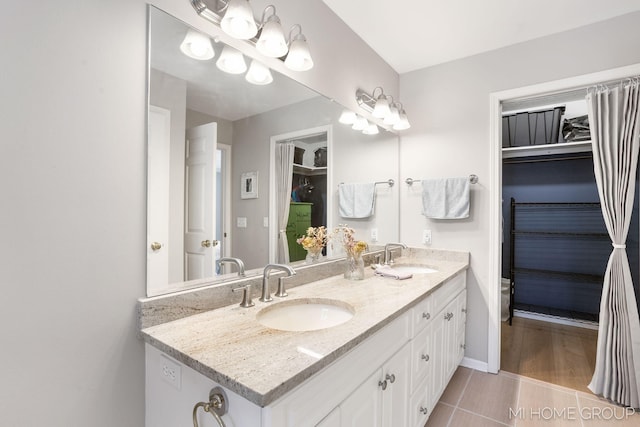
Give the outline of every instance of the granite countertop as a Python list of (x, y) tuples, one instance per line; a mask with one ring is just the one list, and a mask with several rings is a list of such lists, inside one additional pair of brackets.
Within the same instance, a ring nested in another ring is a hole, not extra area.
[[(274, 298), (274, 302), (264, 303), (254, 299), (255, 307), (243, 308), (235, 304), (142, 329), (143, 340), (216, 382), (262, 407), (267, 406), (337, 359), (412, 307), (450, 278), (468, 267), (468, 253), (465, 260), (457, 260), (400, 258), (397, 263), (421, 263), (437, 268), (437, 273), (419, 274), (408, 280), (398, 280), (376, 276), (371, 268), (365, 268), (365, 280), (349, 281), (339, 275), (287, 290), (289, 296), (285, 298)], [(356, 310), (353, 318), (343, 324), (322, 330), (303, 332), (289, 332), (270, 329), (259, 324), (254, 318), (259, 311), (280, 301), (288, 301), (301, 298), (326, 298), (339, 300), (349, 304)], [(272, 292), (278, 286), (272, 285)]]

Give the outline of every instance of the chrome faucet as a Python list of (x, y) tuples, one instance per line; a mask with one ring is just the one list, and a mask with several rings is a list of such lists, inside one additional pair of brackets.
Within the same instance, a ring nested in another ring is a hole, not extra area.
[(384, 249), (384, 261), (385, 265), (389, 265), (393, 264), (394, 261), (393, 261), (391, 249), (395, 247), (399, 247), (403, 249), (407, 249), (406, 245), (402, 243), (386, 243)]
[(269, 264), (264, 267), (262, 286), (262, 290), (261, 297), (258, 299), (263, 302), (269, 302), (273, 300), (269, 288), (269, 274), (271, 270), (280, 270), (286, 272), (288, 277), (296, 274), (293, 268), (287, 265), (281, 264)]
[(242, 260), (238, 258), (228, 257), (223, 257), (218, 260), (218, 264), (221, 265), (227, 262), (236, 264), (238, 268), (238, 276), (243, 277), (245, 276), (245, 268), (244, 264)]

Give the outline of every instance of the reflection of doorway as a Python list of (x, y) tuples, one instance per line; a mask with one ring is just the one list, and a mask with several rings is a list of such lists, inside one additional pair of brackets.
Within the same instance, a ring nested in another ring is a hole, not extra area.
[[(231, 211), (230, 192), (230, 176), (231, 146), (226, 144), (217, 144), (216, 161), (216, 235), (220, 243), (215, 247), (216, 251), (215, 260), (225, 256), (231, 256), (232, 252), (231, 245), (231, 237), (229, 234), (232, 230), (230, 226)], [(216, 269), (216, 274), (230, 273), (232, 270), (232, 266), (228, 264), (224, 264)]]
[(185, 247), (185, 281), (199, 279), (213, 276), (218, 242), (216, 235), (217, 225), (216, 220), (217, 204), (216, 189), (217, 167), (216, 156), (217, 134), (217, 122), (189, 128), (186, 133), (185, 168)]
[[(294, 240), (306, 232), (306, 228), (312, 226), (316, 227), (321, 226), (330, 227), (327, 213), (331, 211), (331, 199), (329, 191), (331, 187), (331, 154), (332, 138), (331, 125), (314, 128), (271, 137), (271, 164), (276, 165), (276, 149), (278, 145), (288, 143), (294, 146), (293, 161), (286, 166), (290, 172), (291, 184), (286, 190), (287, 210), (285, 217), (275, 201), (282, 200), (280, 192), (276, 185), (276, 166), (271, 168), (270, 179), (270, 192), (275, 195), (270, 199), (270, 224), (283, 224), (284, 227), (270, 227), (270, 262), (289, 262), (304, 259), (305, 253)], [(278, 250), (279, 239), (285, 239), (289, 257), (284, 260)], [(279, 233), (280, 228), (287, 233)]]

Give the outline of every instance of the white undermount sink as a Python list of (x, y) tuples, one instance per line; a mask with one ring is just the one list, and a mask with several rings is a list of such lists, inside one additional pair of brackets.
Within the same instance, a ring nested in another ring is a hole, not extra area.
[(438, 272), (438, 270), (434, 268), (425, 265), (419, 264), (396, 264), (391, 267), (393, 271), (400, 273), (419, 274), (434, 273)]
[(272, 329), (287, 331), (310, 331), (328, 328), (342, 324), (351, 319), (355, 313), (355, 309), (350, 305), (342, 301), (322, 298), (306, 298), (284, 301), (271, 305), (259, 311), (256, 316), (256, 320), (262, 325)]

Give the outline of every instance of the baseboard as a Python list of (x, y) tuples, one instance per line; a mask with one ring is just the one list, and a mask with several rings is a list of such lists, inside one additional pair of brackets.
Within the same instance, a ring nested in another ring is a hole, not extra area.
[(488, 372), (488, 364), (487, 362), (483, 362), (478, 360), (466, 357), (463, 357), (462, 361), (460, 362), (460, 366), (466, 367), (472, 369), (483, 372)]
[(598, 330), (598, 323), (596, 322), (586, 320), (572, 319), (556, 316), (546, 314), (536, 313), (520, 310), (514, 310), (514, 317), (518, 317), (549, 322), (554, 323), (571, 326), (578, 327), (586, 328), (587, 329)]

